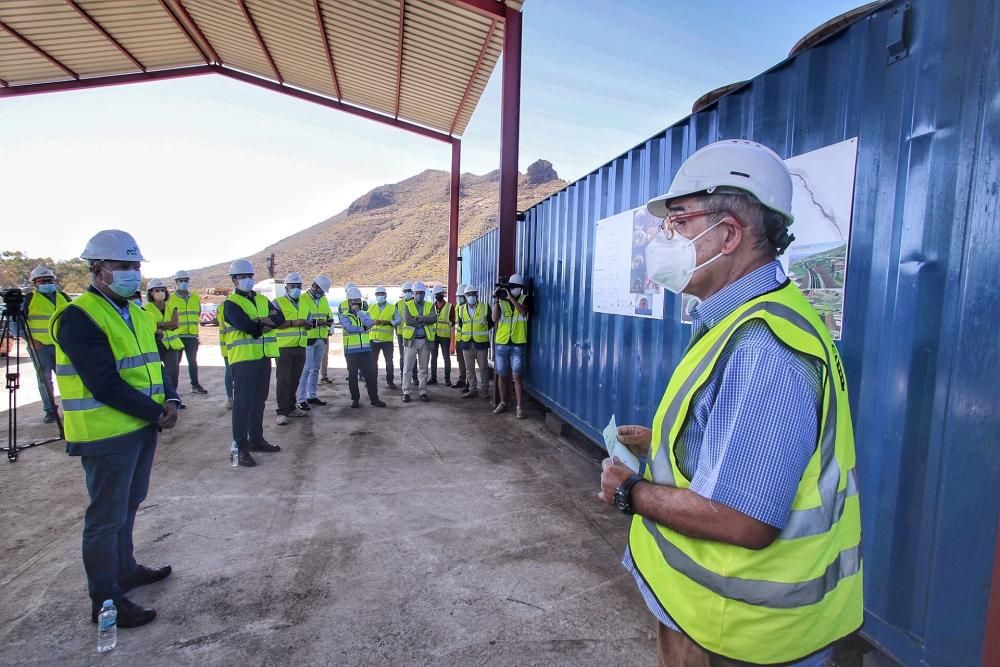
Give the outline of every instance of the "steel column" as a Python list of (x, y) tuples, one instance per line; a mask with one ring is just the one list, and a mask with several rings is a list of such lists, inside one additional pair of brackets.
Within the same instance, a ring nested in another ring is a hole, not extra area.
[(500, 276), (508, 276), (515, 271), (517, 199), (518, 182), (519, 122), (520, 101), (522, 17), (520, 12), (507, 7), (504, 39), (502, 81), (502, 103), (499, 210), (499, 249), (498, 266)]
[(447, 290), (448, 296), (454, 303), (458, 279), (458, 264), (459, 248), (458, 244), (459, 222), (459, 205), (461, 158), (461, 140), (452, 138), (452, 149), (450, 183), (450, 206), (448, 248), (448, 275)]

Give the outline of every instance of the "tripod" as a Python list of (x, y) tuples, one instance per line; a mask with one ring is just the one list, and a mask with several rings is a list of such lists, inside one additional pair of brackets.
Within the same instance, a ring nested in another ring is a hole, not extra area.
[[(13, 288), (3, 292), (5, 310), (0, 315), (0, 349), (6, 344), (6, 364), (5, 368), (6, 388), (8, 392), (8, 425), (7, 429), (8, 447), (0, 447), (0, 451), (6, 451), (9, 462), (16, 462), (19, 451), (61, 440), (64, 436), (62, 419), (56, 410), (56, 420), (59, 430), (59, 437), (45, 439), (21, 445), (17, 441), (17, 407), (16, 394), (20, 386), (20, 338), (16, 337), (11, 329), (12, 322), (25, 338), (29, 356), (37, 374), (40, 378), (43, 371), (35, 350), (35, 343), (22, 308), (24, 301), (23, 291)], [(51, 405), (55, 405), (52, 389), (46, 383), (45, 388)], [(14, 359), (12, 372), (12, 358)]]

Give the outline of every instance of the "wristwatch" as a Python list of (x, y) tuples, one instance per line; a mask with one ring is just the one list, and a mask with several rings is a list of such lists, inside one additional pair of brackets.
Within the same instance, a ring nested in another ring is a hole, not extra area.
[(639, 482), (644, 480), (643, 476), (637, 474), (633, 474), (622, 483), (615, 491), (614, 498), (616, 507), (623, 513), (627, 515), (634, 515), (632, 499), (632, 488)]

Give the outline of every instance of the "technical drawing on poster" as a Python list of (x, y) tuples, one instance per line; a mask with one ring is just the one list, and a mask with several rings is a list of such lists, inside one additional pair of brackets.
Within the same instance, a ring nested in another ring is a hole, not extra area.
[(596, 225), (592, 276), (593, 280), (593, 310), (597, 312), (662, 320), (664, 299), (661, 288), (646, 277), (645, 247), (658, 230), (659, 220), (649, 214), (644, 207), (638, 207), (598, 221)]

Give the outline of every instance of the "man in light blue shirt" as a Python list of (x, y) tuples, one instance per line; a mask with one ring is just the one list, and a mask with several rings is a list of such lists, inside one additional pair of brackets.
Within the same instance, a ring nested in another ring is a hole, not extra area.
[(347, 310), (338, 314), (343, 333), (345, 359), (347, 363), (349, 388), (352, 401), (351, 408), (358, 408), (360, 396), (358, 381), (359, 373), (363, 376), (371, 405), (378, 407), (386, 407), (385, 403), (379, 399), (374, 359), (371, 352), (369, 333), (373, 326), (373, 321), (367, 312), (362, 309), (362, 294), (356, 286), (346, 290)]

